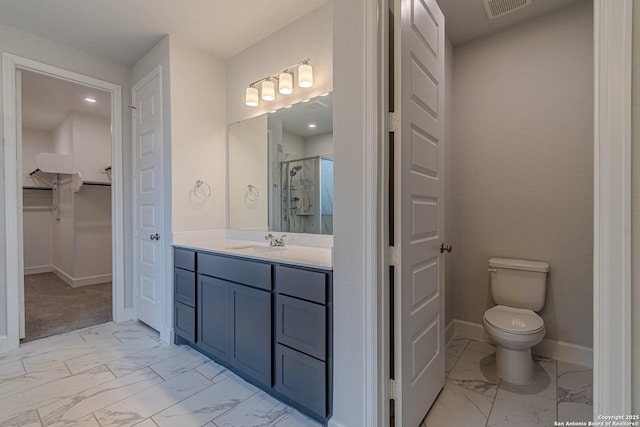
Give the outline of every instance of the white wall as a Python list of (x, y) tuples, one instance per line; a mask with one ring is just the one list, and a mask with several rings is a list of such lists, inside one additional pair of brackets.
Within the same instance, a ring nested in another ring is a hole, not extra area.
[[(170, 37), (171, 97), (172, 225), (173, 232), (224, 228), (226, 224), (226, 146), (225, 142), (226, 130), (225, 65), (223, 61), (198, 48), (192, 46), (175, 37)], [(192, 191), (198, 179), (210, 184), (212, 191), (211, 197), (204, 201), (195, 198)]]
[(109, 177), (105, 174), (99, 171), (111, 165), (111, 123), (109, 119), (102, 118), (97, 116), (84, 113), (72, 112), (73, 122), (73, 147), (72, 151), (74, 162), (74, 170), (80, 172), (83, 180), (87, 181), (109, 183)]
[(453, 193), (455, 257), (455, 318), (480, 324), (485, 310), (493, 304), (489, 289), (488, 259), (495, 256), (549, 261), (551, 267), (545, 307), (540, 314), (545, 321), (546, 338), (591, 347), (593, 342), (593, 280), (593, 15), (591, 2), (582, 1), (506, 31), (455, 47), (453, 77), (454, 163)]
[[(233, 229), (268, 230), (268, 192), (268, 161), (267, 115), (263, 115), (229, 126), (229, 169), (233, 171), (229, 178), (229, 227)], [(256, 200), (251, 200), (246, 197), (249, 184), (255, 186), (260, 193)]]
[(304, 139), (298, 135), (283, 130), (282, 134), (283, 148), (283, 154), (289, 154), (286, 160), (291, 160), (300, 158), (304, 157)]
[[(52, 192), (39, 190), (23, 190), (23, 248), (25, 273), (39, 272), (43, 269), (49, 269), (52, 263), (53, 233), (53, 220), (51, 211), (52, 199)], [(22, 128), (23, 143), (22, 148), (22, 156), (23, 186), (47, 186), (28, 175), (32, 171), (36, 169), (35, 159), (36, 155), (42, 152), (53, 152), (53, 134), (49, 132), (34, 129)]]
[(51, 152), (59, 154), (73, 155), (73, 114), (69, 114), (65, 119), (53, 132), (54, 140), (53, 150)]
[(73, 194), (69, 178), (65, 181), (61, 181), (58, 187), (59, 199), (59, 220), (54, 221), (53, 226), (53, 264), (54, 271), (61, 277), (75, 277), (75, 248), (76, 230), (74, 220), (75, 215), (74, 212)]
[(334, 343), (334, 415), (329, 425), (334, 426), (364, 426), (368, 415), (365, 398), (373, 386), (364, 369), (369, 349), (365, 348), (365, 337), (367, 333), (365, 300), (368, 293), (375, 289), (375, 284), (367, 281), (366, 269), (367, 235), (364, 222), (366, 216), (365, 194), (367, 186), (365, 182), (365, 154), (367, 145), (375, 142), (368, 140), (366, 130), (365, 103), (367, 96), (364, 79), (367, 73), (366, 58), (367, 42), (365, 28), (368, 7), (376, 2), (369, 0), (335, 1), (333, 13), (334, 101), (334, 167)]
[[(124, 154), (130, 152), (131, 123), (127, 107), (130, 103), (129, 86), (130, 69), (126, 67), (21, 31), (0, 24), (0, 51), (8, 52), (113, 83), (122, 86), (123, 125), (122, 134)], [(131, 166), (129, 157), (125, 156), (123, 165), (125, 197), (124, 210), (124, 217), (125, 233), (124, 237), (125, 247), (131, 247), (132, 224), (130, 196)], [(6, 278), (4, 261), (5, 257), (5, 245), (0, 243), (0, 336), (6, 334), (6, 302), (5, 298)], [(131, 264), (129, 258), (125, 256), (125, 289), (130, 288), (131, 278)], [(4, 199), (4, 172), (0, 172), (0, 199)], [(0, 226), (0, 242), (4, 242), (5, 237), (4, 229)], [(0, 223), (4, 223), (5, 208), (0, 213)]]
[(329, 132), (322, 134), (313, 136), (305, 138), (304, 145), (304, 157), (322, 156), (330, 158), (333, 158), (333, 132)]
[[(332, 18), (332, 1), (320, 7), (231, 58), (227, 60), (227, 123), (234, 123), (324, 93), (333, 91)], [(286, 96), (277, 94), (276, 100), (270, 103), (262, 101), (258, 107), (249, 107), (245, 105), (245, 90), (250, 83), (269, 75), (275, 74), (287, 67), (310, 57), (314, 75), (314, 86), (308, 89), (300, 88), (294, 83), (294, 94)]]
[(23, 246), (25, 274), (42, 272), (50, 270), (52, 264), (53, 250), (53, 220), (51, 211), (52, 195), (52, 191), (34, 190), (23, 190), (23, 230), (24, 242)]
[(38, 181), (28, 176), (28, 174), (37, 168), (35, 160), (37, 154), (44, 152), (52, 152), (53, 148), (53, 136), (52, 132), (43, 131), (34, 129), (22, 128), (22, 135), (23, 142), (22, 149), (22, 160), (23, 186), (43, 186)]
[(633, 377), (632, 406), (634, 415), (640, 413), (640, 279), (640, 5), (635, 1), (633, 13), (633, 79), (632, 142), (632, 236), (632, 332), (633, 351), (632, 368)]
[(79, 192), (74, 194), (74, 225), (75, 231), (74, 254), (74, 272), (73, 277), (81, 280), (99, 276), (94, 282), (103, 284), (112, 273), (112, 245), (111, 234), (112, 230), (111, 211), (111, 187), (97, 186), (83, 186)]

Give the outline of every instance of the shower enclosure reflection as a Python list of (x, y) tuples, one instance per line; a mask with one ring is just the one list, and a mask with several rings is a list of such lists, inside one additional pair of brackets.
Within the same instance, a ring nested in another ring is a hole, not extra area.
[(274, 112), (233, 124), (229, 128), (229, 188), (229, 228), (238, 229), (300, 233), (333, 234), (333, 133), (332, 94), (326, 94)]
[(333, 234), (333, 160), (322, 156), (281, 162), (281, 198), (283, 208), (281, 218), (280, 231), (304, 233)]

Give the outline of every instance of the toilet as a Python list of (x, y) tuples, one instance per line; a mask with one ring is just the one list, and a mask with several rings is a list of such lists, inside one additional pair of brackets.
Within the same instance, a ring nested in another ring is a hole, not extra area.
[(486, 332), (496, 344), (496, 360), (497, 372), (501, 379), (516, 385), (527, 385), (534, 381), (535, 369), (530, 349), (542, 340), (545, 334), (544, 320), (535, 313), (543, 308), (545, 302), (547, 277), (549, 270), (549, 264), (545, 262), (502, 258), (490, 258), (489, 269), (491, 276), (491, 292), (494, 301), (497, 305), (487, 310), (483, 317), (483, 324)]

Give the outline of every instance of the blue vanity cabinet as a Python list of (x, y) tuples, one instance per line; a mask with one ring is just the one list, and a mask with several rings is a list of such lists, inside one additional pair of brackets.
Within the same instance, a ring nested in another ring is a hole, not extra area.
[(195, 252), (181, 249), (174, 249), (174, 327), (176, 334), (185, 340), (192, 343), (196, 341), (196, 295)]
[(331, 417), (332, 408), (332, 275), (330, 271), (286, 265), (262, 260), (174, 248), (174, 295), (176, 343), (187, 344), (205, 354), (267, 392), (324, 423)]
[(296, 402), (320, 418), (328, 419), (332, 414), (332, 330), (331, 293), (332, 275), (326, 272), (277, 265), (275, 271), (276, 309), (275, 390)]

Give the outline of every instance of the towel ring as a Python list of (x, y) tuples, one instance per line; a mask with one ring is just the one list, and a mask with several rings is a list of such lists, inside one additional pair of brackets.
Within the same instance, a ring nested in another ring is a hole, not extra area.
[(250, 184), (249, 184), (245, 193), (245, 198), (249, 201), (254, 202), (258, 200), (259, 196), (259, 192), (258, 188)]
[(195, 197), (202, 200), (208, 199), (211, 195), (212, 191), (210, 185), (200, 180), (197, 180), (194, 188), (193, 191)]

